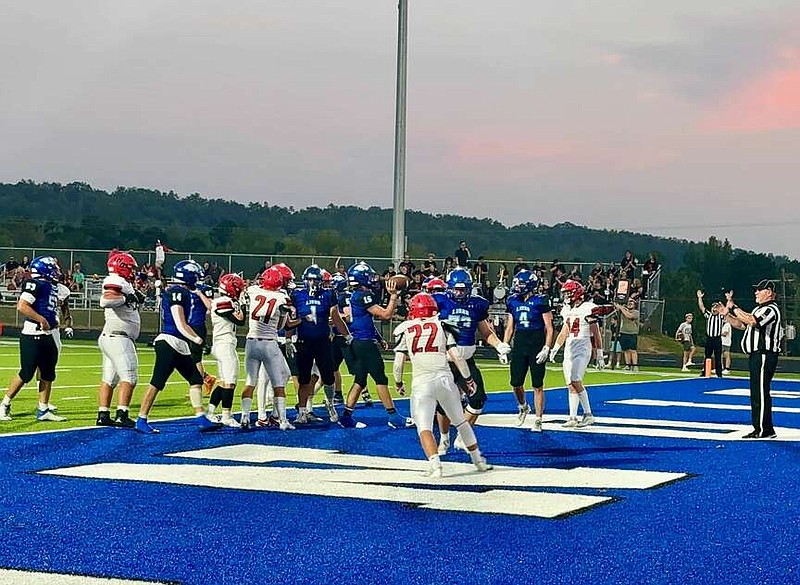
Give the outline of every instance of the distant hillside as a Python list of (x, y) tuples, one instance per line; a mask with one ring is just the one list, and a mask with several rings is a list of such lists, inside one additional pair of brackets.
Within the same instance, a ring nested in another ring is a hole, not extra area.
[[(24, 182), (0, 185), (0, 213), (5, 220), (0, 228), (0, 245), (70, 247), (107, 249), (112, 247), (149, 249), (158, 237), (178, 249), (210, 252), (251, 251), (268, 254), (309, 253), (390, 256), (392, 211), (388, 209), (330, 205), (324, 208), (311, 207), (299, 210), (255, 203), (247, 205), (221, 199), (206, 199), (197, 194), (181, 197), (174, 193), (132, 188), (121, 188), (109, 193), (82, 183), (61, 184)], [(592, 229), (567, 223), (550, 226), (529, 223), (508, 227), (494, 220), (409, 211), (405, 222), (410, 254), (420, 257), (431, 250), (440, 257), (452, 254), (459, 240), (466, 239), (474, 255), (509, 259), (521, 256), (530, 259), (573, 261), (618, 261), (628, 248), (641, 258), (654, 250), (666, 266), (681, 267), (688, 251), (700, 248), (702, 244), (622, 231)]]

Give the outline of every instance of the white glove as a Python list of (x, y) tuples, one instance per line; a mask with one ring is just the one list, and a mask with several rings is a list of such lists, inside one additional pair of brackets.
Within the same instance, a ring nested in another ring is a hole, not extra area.
[(287, 357), (294, 357), (296, 353), (296, 349), (294, 344), (289, 340), (287, 339), (286, 343), (285, 344), (285, 349)]
[(544, 364), (548, 360), (550, 352), (550, 348), (545, 345), (536, 356), (536, 364)]
[(67, 327), (65, 328), (64, 329), (64, 333), (65, 337), (70, 338), (72, 338), (74, 334), (74, 329), (71, 327)]
[(345, 341), (347, 346), (351, 345), (354, 339), (353, 335), (351, 334), (349, 334), (345, 336)]
[(508, 364), (508, 354), (500, 354), (499, 353), (498, 358), (501, 364), (506, 365)]
[(604, 352), (602, 348), (596, 348), (596, 363), (597, 369), (601, 370), (605, 368), (605, 361)]
[(504, 342), (499, 342), (495, 347), (496, 350), (499, 355), (506, 355), (510, 353), (512, 348), (509, 344)]
[(549, 356), (550, 361), (555, 361), (555, 359), (560, 349), (560, 346), (556, 344), (550, 351)]

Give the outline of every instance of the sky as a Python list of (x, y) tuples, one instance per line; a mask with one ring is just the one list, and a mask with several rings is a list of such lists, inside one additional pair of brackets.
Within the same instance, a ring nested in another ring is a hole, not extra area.
[[(795, 0), (604, 0), (429, 0), (409, 2), (406, 204), (409, 209), (493, 218), (507, 225), (571, 223), (604, 229), (622, 229), (701, 241), (712, 235), (729, 239), (734, 247), (800, 258), (800, 206), (795, 193), (800, 182), (800, 3)], [(25, 0), (0, 0), (0, 181), (83, 181), (102, 189), (130, 186), (294, 207), (341, 205), (392, 207), (397, 31), (397, 0)]]

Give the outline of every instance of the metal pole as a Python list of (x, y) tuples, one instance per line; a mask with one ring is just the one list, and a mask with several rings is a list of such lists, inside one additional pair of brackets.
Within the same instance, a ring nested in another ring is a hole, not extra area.
[(399, 263), (403, 258), (405, 251), (405, 166), (406, 130), (407, 44), (408, 28), (407, 24), (408, 0), (399, 0), (397, 67), (396, 82), (396, 113), (395, 136), (394, 170), (392, 255), (395, 263)]

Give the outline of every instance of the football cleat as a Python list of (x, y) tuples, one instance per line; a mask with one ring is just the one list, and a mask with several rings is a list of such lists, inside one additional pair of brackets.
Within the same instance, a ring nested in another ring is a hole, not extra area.
[[(249, 417), (246, 417), (241, 420), (239, 430), (242, 431), (246, 432), (251, 430), (251, 426)], [(256, 426), (260, 426), (258, 421), (256, 421)]]
[(397, 413), (393, 415), (389, 416), (387, 423), (390, 428), (395, 429), (413, 428), (415, 426), (412, 419), (403, 416)]
[(294, 424), (306, 424), (309, 422), (308, 413), (304, 412), (298, 414), (294, 421)]
[(38, 421), (57, 422), (62, 422), (67, 420), (65, 417), (59, 416), (54, 413), (48, 409), (44, 410), (37, 409), (36, 414), (36, 418)]
[(228, 428), (232, 428), (237, 429), (241, 428), (240, 423), (234, 418), (230, 416), (222, 416), (219, 422), (222, 426)]
[(96, 422), (96, 426), (114, 426), (114, 423), (110, 416), (110, 411), (99, 411), (97, 417)]
[(450, 448), (450, 439), (449, 435), (443, 435), (440, 440), (438, 447), (438, 454), (443, 455), (447, 454)]
[(49, 403), (48, 402), (47, 409), (54, 412), (55, 412), (59, 409), (58, 408), (56, 405)]
[(595, 420), (592, 414), (584, 414), (581, 420), (576, 425), (579, 429), (593, 424)]
[(295, 430), (296, 428), (294, 425), (287, 420), (284, 420), (279, 423), (279, 429), (282, 431), (291, 430)]
[(540, 417), (535, 417), (533, 425), (531, 429), (532, 432), (542, 432), (542, 418)]
[(481, 472), (485, 472), (493, 469), (493, 466), (481, 455), (478, 460), (473, 462), (477, 470)]
[(578, 426), (578, 422), (577, 418), (574, 418), (570, 417), (566, 422), (561, 425), (564, 428), (574, 428)]
[(7, 405), (0, 403), (0, 421), (9, 421), (13, 419), (10, 415), (11, 411), (11, 404)]
[[(325, 398), (325, 407), (326, 407), (330, 422), (334, 423), (338, 422), (339, 418), (338, 413), (336, 410), (334, 403)], [(334, 400), (335, 402), (335, 397)]]
[(219, 430), (222, 426), (222, 424), (217, 422), (210, 419), (203, 413), (195, 417), (199, 428), (200, 432), (207, 432)]
[(312, 411), (308, 411), (306, 416), (308, 424), (309, 423), (320, 423), (324, 422), (324, 419), (320, 417)]
[(338, 423), (341, 427), (346, 428), (355, 428), (357, 422), (353, 419), (352, 415), (346, 412), (341, 416), (339, 418)]
[(121, 428), (134, 428), (136, 423), (130, 417), (128, 411), (117, 409), (116, 414), (114, 421), (114, 425)]
[(421, 474), (424, 477), (435, 479), (442, 478), (443, 476), (443, 471), (441, 466), (432, 466)]
[(524, 423), (528, 414), (530, 413), (530, 407), (526, 402), (524, 405), (520, 405), (518, 410), (518, 426), (522, 426)]
[(144, 434), (158, 434), (161, 432), (159, 430), (152, 427), (145, 418), (140, 417), (136, 419), (135, 427), (135, 431)]

